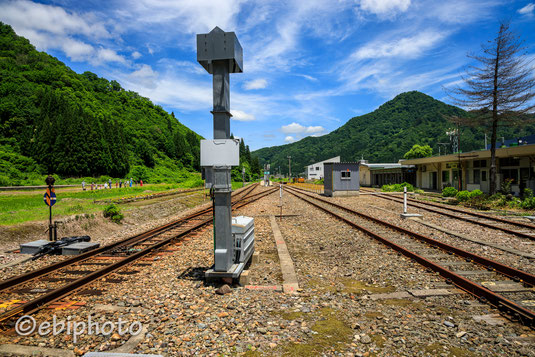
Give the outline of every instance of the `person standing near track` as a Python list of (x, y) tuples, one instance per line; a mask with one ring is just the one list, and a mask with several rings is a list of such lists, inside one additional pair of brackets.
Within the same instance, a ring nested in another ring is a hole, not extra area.
[(112, 182), (111, 177), (108, 181), (109, 190), (110, 189), (112, 189)]
[(86, 190), (85, 185), (85, 180), (83, 180), (82, 183), (82, 188), (84, 192)]

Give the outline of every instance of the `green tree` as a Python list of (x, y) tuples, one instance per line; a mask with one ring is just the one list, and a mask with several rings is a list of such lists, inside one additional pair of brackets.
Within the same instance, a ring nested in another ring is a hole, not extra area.
[(421, 146), (422, 145), (415, 144), (409, 151), (405, 153), (403, 157), (406, 159), (411, 159), (427, 157), (432, 156), (432, 149), (429, 145), (425, 145)]

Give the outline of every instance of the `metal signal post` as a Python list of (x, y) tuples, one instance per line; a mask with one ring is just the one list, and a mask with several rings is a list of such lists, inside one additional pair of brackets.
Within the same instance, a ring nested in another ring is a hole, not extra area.
[(210, 33), (197, 35), (197, 60), (213, 77), (213, 126), (214, 140), (201, 140), (201, 166), (205, 168), (206, 174), (206, 186), (213, 192), (214, 208), (214, 267), (205, 273), (207, 277), (224, 276), (223, 274), (229, 272), (234, 263), (234, 240), (232, 235), (231, 214), (231, 166), (239, 166), (239, 145), (238, 141), (230, 139), (230, 106), (229, 73), (243, 73), (243, 53), (242, 48), (234, 32), (225, 32), (216, 26)]
[(52, 223), (52, 207), (56, 201), (56, 197), (55, 192), (53, 187), (55, 180), (53, 176), (49, 175), (45, 180), (45, 182), (48, 186), (47, 190), (44, 195), (44, 201), (49, 207), (49, 225), (48, 229), (49, 237), (49, 241), (53, 241), (57, 240), (57, 225)]

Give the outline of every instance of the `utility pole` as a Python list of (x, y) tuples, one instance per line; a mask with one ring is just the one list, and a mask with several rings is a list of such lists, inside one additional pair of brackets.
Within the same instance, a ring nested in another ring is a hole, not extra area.
[(289, 162), (289, 180), (291, 180), (291, 156), (286, 157), (288, 158)]

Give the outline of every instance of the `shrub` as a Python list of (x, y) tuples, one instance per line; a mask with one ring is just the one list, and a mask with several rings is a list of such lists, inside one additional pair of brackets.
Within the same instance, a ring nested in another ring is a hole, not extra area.
[(114, 204), (108, 204), (104, 209), (104, 217), (109, 218), (114, 222), (119, 224), (124, 217), (119, 208)]
[(505, 179), (501, 184), (501, 189), (502, 193), (506, 194), (506, 195), (511, 193), (511, 186), (514, 180), (512, 179)]
[(530, 188), (525, 188), (523, 194), (523, 196), (525, 199), (529, 198), (533, 198), (533, 190), (529, 189)]
[(463, 202), (467, 201), (470, 197), (470, 192), (465, 190), (463, 191), (461, 191), (457, 192), (456, 196), (455, 196), (458, 201)]
[(445, 197), (454, 197), (457, 195), (458, 191), (458, 190), (453, 187), (445, 187), (442, 192), (442, 196)]
[(522, 209), (535, 209), (535, 198), (533, 197), (528, 197), (523, 200), (520, 205)]
[(407, 187), (407, 192), (411, 191), (414, 191), (414, 187), (410, 184), (406, 182), (405, 182), (401, 184), (399, 184), (383, 185), (381, 189), (384, 192), (403, 192), (404, 189), (402, 188)]
[(469, 193), (469, 197), (470, 199), (474, 199), (481, 196), (482, 194), (483, 196), (483, 192), (481, 190), (477, 189), (475, 190), (474, 190)]

